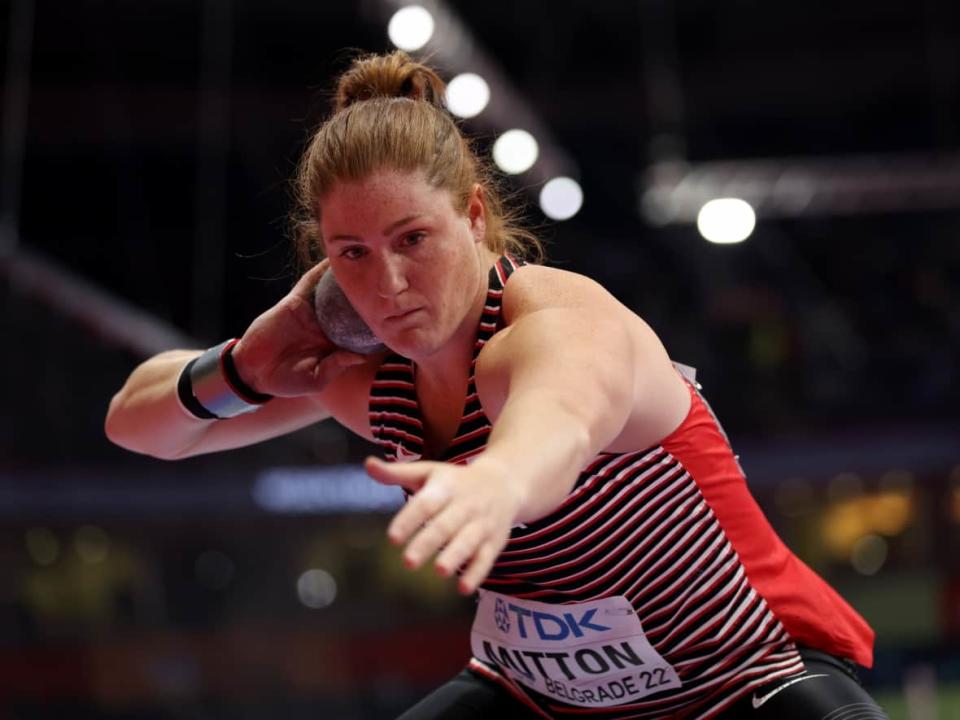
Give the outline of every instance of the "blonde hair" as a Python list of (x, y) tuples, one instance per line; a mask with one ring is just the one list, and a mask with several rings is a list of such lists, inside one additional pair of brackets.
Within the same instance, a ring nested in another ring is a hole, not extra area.
[(450, 191), (456, 211), (465, 212), (475, 184), (480, 183), (484, 198), (487, 248), (498, 254), (509, 253), (533, 260), (543, 259), (542, 245), (535, 235), (518, 224), (518, 214), (506, 207), (490, 164), (480, 159), (443, 105), (445, 85), (433, 69), (414, 61), (401, 50), (390, 54), (359, 57), (337, 82), (335, 113), (315, 131), (300, 161), (294, 183), (296, 207), (292, 215), (292, 233), (300, 263), (307, 268), (324, 254), (319, 229), (319, 202), (339, 180), (359, 181), (380, 169), (422, 173), (431, 186)]

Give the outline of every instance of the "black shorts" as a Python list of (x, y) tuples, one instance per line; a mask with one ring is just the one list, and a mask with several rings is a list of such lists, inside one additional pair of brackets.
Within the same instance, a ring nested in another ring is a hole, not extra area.
[[(805, 673), (775, 681), (758, 689), (718, 716), (716, 720), (887, 720), (887, 716), (861, 685), (853, 663), (813, 649), (799, 648), (806, 668)], [(399, 720), (479, 720), (489, 718), (497, 720), (526, 720), (543, 717), (524, 705), (496, 682), (466, 669), (401, 715)]]

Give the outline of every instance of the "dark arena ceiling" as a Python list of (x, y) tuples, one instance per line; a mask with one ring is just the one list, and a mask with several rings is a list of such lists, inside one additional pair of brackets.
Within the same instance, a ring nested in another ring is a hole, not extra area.
[[(832, 434), (888, 426), (911, 432), (958, 424), (960, 345), (960, 5), (952, 0), (853, 1), (838, 3), (569, 0), (562, 2), (453, 2), (445, 6), (469, 31), (463, 50), (481, 50), (551, 135), (585, 190), (583, 210), (568, 222), (548, 222), (536, 207), (537, 180), (524, 174), (508, 181), (547, 243), (550, 262), (594, 277), (655, 327), (675, 359), (699, 367), (701, 383), (735, 437)], [(102, 417), (110, 396), (141, 357), (113, 333), (70, 314), (77, 306), (23, 280), (16, 257), (38, 258), (204, 345), (236, 334), (287, 290), (293, 280), (284, 217), (289, 207), (288, 182), (308, 130), (324, 117), (333, 77), (357, 50), (386, 51), (390, 2), (309, 2), (286, 0), (15, 1), (0, 9), (5, 77), (4, 209), (8, 216), (3, 279), (6, 387), (0, 451), (10, 465), (131, 462), (102, 438)], [(765, 192), (754, 159), (781, 174), (814, 163), (813, 186), (820, 205), (770, 202), (748, 241), (732, 247), (707, 244), (691, 222), (657, 222), (643, 207), (653, 178), (680, 179), (728, 160), (749, 191)], [(324, 459), (332, 430), (318, 431), (234, 456), (233, 462)], [(10, 102), (26, 99), (20, 163)], [(463, 123), (486, 150), (497, 131), (478, 120)], [(360, 456), (363, 446), (351, 444), (334, 460)]]

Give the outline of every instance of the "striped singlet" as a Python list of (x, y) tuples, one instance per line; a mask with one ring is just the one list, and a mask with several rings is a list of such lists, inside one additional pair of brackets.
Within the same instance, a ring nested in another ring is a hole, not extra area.
[[(847, 603), (783, 545), (750, 495), (739, 465), (720, 426), (694, 383), (688, 381), (692, 405), (684, 422), (657, 446), (624, 453), (601, 453), (582, 471), (563, 505), (538, 521), (513, 528), (509, 541), (481, 588), (514, 598), (564, 605), (623, 595), (635, 610), (651, 646), (675, 669), (682, 685), (612, 707), (582, 707), (549, 697), (511, 679), (487, 658), (471, 658), (469, 669), (498, 682), (534, 712), (544, 717), (615, 718), (710, 718), (759, 687), (804, 671), (795, 642), (871, 665), (873, 631)], [(394, 353), (384, 361), (371, 387), (370, 422), (375, 441), (383, 447), (389, 461), (417, 460), (423, 453), (423, 426), (416, 397), (413, 362)], [(492, 426), (481, 408), (474, 377), (477, 356), (499, 327), (504, 285), (520, 263), (505, 255), (491, 268), (488, 293), (478, 331), (462, 420), (452, 442), (439, 460), (462, 464), (482, 451)]]

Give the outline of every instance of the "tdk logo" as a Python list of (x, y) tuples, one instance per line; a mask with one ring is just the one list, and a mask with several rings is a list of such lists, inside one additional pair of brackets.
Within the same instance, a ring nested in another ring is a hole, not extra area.
[(495, 603), (494, 616), (495, 622), (499, 630), (506, 634), (509, 633), (510, 627), (510, 622), (508, 610), (505, 602), (501, 599), (497, 598)]
[(571, 636), (578, 638), (584, 637), (586, 631), (603, 632), (612, 628), (591, 622), (597, 610), (595, 608), (584, 611), (579, 618), (568, 612), (558, 615), (529, 609), (509, 603), (504, 610), (502, 601), (498, 599), (494, 611), (494, 618), (499, 629), (506, 634), (510, 630), (510, 613), (515, 614), (518, 632), (521, 638), (528, 638), (528, 628), (532, 627), (539, 640), (552, 641), (561, 641)]

